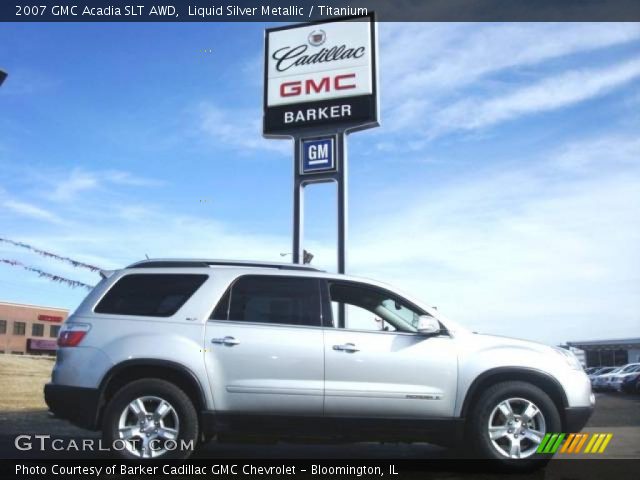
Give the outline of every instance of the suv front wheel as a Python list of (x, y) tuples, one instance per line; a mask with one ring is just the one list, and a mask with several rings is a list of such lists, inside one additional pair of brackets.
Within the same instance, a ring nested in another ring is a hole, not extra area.
[(198, 436), (198, 415), (191, 400), (182, 390), (173, 384), (159, 379), (144, 379), (129, 383), (116, 393), (108, 404), (103, 418), (103, 441), (116, 455), (126, 459), (157, 458), (188, 458), (197, 442)]
[(539, 388), (529, 383), (517, 381), (511, 381), (495, 384), (482, 393), (471, 412), (468, 427), (468, 445), (483, 458), (494, 459), (507, 466), (524, 468), (537, 466), (549, 460), (550, 455), (541, 455), (536, 452), (546, 433), (561, 431), (561, 421), (557, 408), (549, 396)]

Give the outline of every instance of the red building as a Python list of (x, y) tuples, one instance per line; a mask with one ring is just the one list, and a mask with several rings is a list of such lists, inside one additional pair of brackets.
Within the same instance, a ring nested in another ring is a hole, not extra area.
[(57, 337), (62, 323), (68, 316), (68, 310), (59, 308), (20, 304), (5, 302), (0, 302), (0, 353), (13, 354), (55, 355)]

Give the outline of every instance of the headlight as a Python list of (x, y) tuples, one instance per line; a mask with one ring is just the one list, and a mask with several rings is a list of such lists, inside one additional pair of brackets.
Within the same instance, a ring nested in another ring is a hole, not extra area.
[(582, 365), (575, 355), (570, 351), (562, 348), (558, 348), (554, 347), (554, 351), (561, 356), (569, 367), (576, 370), (583, 370)]

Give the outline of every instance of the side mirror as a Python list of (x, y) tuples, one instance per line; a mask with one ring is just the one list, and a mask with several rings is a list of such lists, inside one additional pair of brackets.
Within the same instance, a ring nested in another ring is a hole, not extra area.
[(440, 332), (440, 325), (437, 319), (431, 316), (427, 315), (420, 315), (418, 322), (418, 332), (424, 334), (436, 334)]

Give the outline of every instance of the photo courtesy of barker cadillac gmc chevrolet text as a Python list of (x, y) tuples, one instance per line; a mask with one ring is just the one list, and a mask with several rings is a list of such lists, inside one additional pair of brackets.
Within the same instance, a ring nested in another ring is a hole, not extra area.
[[(345, 441), (411, 441), (464, 446), (466, 454), (493, 459), (511, 466), (533, 466), (550, 458), (536, 452), (547, 432), (577, 432), (586, 424), (595, 403), (589, 380), (573, 353), (533, 342), (473, 333), (445, 317), (426, 304), (380, 282), (326, 272), (304, 265), (236, 261), (167, 259), (141, 261), (118, 271), (102, 272), (103, 278), (63, 325), (52, 380), (45, 388), (45, 400), (53, 413), (87, 429), (102, 430), (104, 444), (118, 442), (125, 447), (112, 452), (125, 458), (167, 458), (188, 456), (192, 451), (172, 448), (179, 441), (195, 443), (230, 434), (294, 441), (312, 436)], [(347, 325), (341, 326), (335, 320), (339, 305), (348, 307)]]

